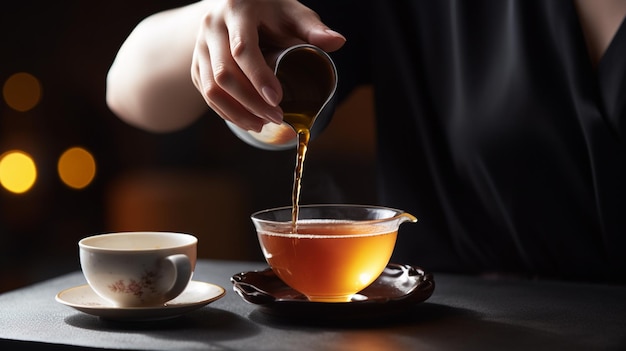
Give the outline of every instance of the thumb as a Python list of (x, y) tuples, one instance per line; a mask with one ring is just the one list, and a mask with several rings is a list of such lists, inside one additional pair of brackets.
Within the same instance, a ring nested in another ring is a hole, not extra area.
[(342, 47), (347, 39), (341, 34), (331, 29), (321, 21), (320, 17), (316, 12), (300, 3), (296, 3), (300, 6), (290, 8), (285, 14), (289, 21), (290, 25), (295, 32), (294, 35), (308, 43), (317, 46), (323, 50), (329, 52), (335, 51)]
[(306, 35), (307, 41), (311, 44), (319, 47), (323, 50), (329, 52), (335, 51), (339, 49), (343, 46), (347, 39), (341, 34), (323, 25), (319, 25), (309, 29)]

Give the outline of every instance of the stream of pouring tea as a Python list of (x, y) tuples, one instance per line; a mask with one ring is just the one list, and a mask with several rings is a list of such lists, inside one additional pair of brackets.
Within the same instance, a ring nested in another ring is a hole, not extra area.
[(314, 118), (314, 114), (308, 113), (285, 113), (284, 120), (293, 127), (297, 134), (298, 144), (296, 158), (296, 164), (294, 174), (294, 179), (292, 195), (292, 229), (293, 233), (297, 233), (297, 223), (299, 211), (299, 204), (302, 176), (303, 176), (304, 164), (310, 138), (310, 126)]

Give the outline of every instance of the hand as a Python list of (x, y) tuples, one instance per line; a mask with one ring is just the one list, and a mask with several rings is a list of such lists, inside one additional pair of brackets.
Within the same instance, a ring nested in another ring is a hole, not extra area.
[(315, 12), (294, 0), (216, 0), (203, 19), (194, 50), (191, 71), (193, 82), (209, 106), (224, 119), (229, 121), (245, 130), (260, 131), (265, 123), (282, 123), (282, 111), (279, 106), (282, 96), (281, 85), (264, 59), (264, 51), (283, 49), (296, 44), (305, 43), (315, 45), (328, 52), (338, 50), (345, 42), (345, 38), (340, 34), (331, 30), (323, 23)]

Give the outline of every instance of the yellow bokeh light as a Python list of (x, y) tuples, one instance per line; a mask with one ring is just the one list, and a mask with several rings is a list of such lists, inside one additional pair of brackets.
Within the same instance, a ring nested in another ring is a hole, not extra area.
[(66, 150), (60, 157), (57, 165), (58, 173), (62, 181), (68, 186), (75, 189), (80, 189), (84, 188), (90, 184), (94, 178), (96, 173), (96, 165), (95, 160), (91, 153), (82, 147), (73, 147)]
[(29, 190), (35, 183), (37, 176), (37, 171), (35, 163), (30, 155), (18, 150), (15, 150), (4, 153), (0, 159), (0, 184), (9, 191), (15, 193), (23, 193)]
[(3, 88), (3, 97), (8, 106), (19, 112), (25, 112), (35, 107), (40, 101), (42, 93), (41, 85), (38, 79), (29, 73), (23, 72), (12, 74), (5, 82)]

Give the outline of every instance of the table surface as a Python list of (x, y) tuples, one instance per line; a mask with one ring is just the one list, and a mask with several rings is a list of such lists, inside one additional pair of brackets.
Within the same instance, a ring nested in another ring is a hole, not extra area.
[(255, 305), (246, 302), (233, 290), (229, 278), (236, 273), (267, 268), (264, 263), (206, 260), (199, 260), (193, 279), (223, 286), (228, 291), (224, 297), (208, 305), (177, 318), (157, 322), (127, 323), (111, 322), (73, 309), (55, 301), (55, 296), (60, 290), (86, 283), (80, 271), (75, 272), (0, 295), (0, 349), (86, 349), (169, 350), (477, 350), (626, 350), (626, 286), (583, 284), (553, 281), (533, 281), (509, 279), (492, 279), (434, 273), (436, 287), (433, 294), (427, 301), (410, 306), (401, 315), (380, 320), (364, 318), (356, 322), (311, 322), (304, 316), (300, 319), (286, 319), (266, 314)]

